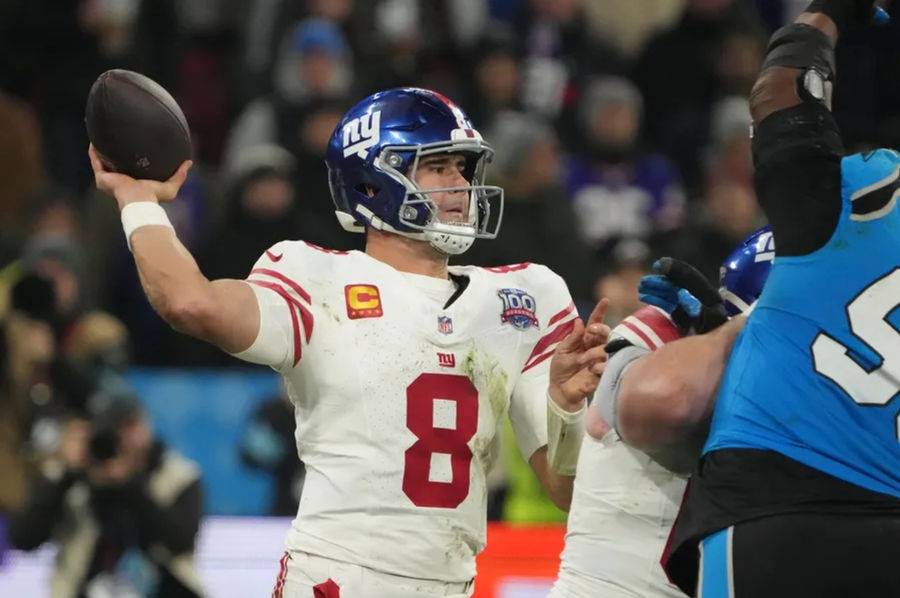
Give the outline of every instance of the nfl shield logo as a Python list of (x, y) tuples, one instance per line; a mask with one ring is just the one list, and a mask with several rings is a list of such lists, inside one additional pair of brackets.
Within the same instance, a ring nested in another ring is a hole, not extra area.
[(443, 334), (449, 334), (453, 332), (453, 328), (452, 319), (447, 316), (438, 316), (437, 320), (438, 322), (438, 331)]

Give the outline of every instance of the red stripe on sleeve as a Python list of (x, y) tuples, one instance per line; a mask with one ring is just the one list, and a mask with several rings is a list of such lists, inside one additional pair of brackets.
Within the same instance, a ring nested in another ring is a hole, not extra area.
[(648, 349), (652, 350), (656, 350), (659, 346), (654, 342), (642, 331), (636, 326), (630, 322), (626, 319), (619, 324), (624, 326), (637, 335), (645, 344)]
[(539, 357), (529, 363), (523, 368), (522, 373), (523, 373), (541, 363), (553, 355), (555, 351), (552, 350), (545, 353)]
[[(300, 323), (297, 316), (298, 309), (303, 314), (305, 308), (295, 299), (288, 294), (285, 290), (274, 283), (252, 280), (248, 280), (249, 283), (265, 288), (269, 289), (277, 293), (285, 300), (288, 305), (292, 323), (293, 332), (294, 352), (293, 365), (296, 366), (302, 355), (302, 346), (300, 332)], [(307, 332), (307, 343), (311, 333)], [(306, 320), (304, 316), (303, 320), (305, 326)], [(312, 317), (310, 313), (309, 317)]]
[(314, 319), (310, 310), (281, 287), (278, 284), (267, 281), (248, 280), (248, 282), (277, 291), (281, 296), (287, 300), (299, 310), (307, 343), (309, 343), (313, 331)]
[(532, 352), (527, 359), (523, 372), (536, 364), (531, 363), (534, 358), (541, 355), (540, 362), (547, 357), (542, 355), (549, 346), (562, 340), (574, 330), (575, 320), (573, 319), (560, 325), (555, 329), (540, 339), (536, 344)]
[(662, 342), (667, 343), (681, 338), (681, 334), (671, 319), (661, 312), (658, 308), (647, 306), (631, 315), (645, 324), (658, 335)]
[(298, 284), (281, 273), (277, 271), (265, 268), (254, 268), (250, 274), (263, 274), (278, 279), (295, 291), (303, 299), (309, 303), (311, 303), (311, 296)]
[(549, 320), (548, 325), (549, 326), (553, 325), (556, 322), (563, 319), (567, 315), (573, 312), (575, 308), (574, 300), (564, 309), (556, 314)]

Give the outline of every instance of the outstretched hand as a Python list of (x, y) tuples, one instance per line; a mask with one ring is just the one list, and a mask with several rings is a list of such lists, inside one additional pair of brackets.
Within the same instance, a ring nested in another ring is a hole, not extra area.
[(603, 371), (607, 357), (605, 347), (610, 331), (609, 326), (603, 323), (609, 300), (604, 298), (597, 304), (585, 326), (579, 318), (574, 318), (572, 332), (558, 345), (551, 360), (549, 391), (551, 398), (563, 408), (572, 411), (578, 410), (586, 397), (592, 394), (596, 388)]
[(93, 145), (91, 144), (88, 151), (96, 186), (101, 191), (113, 195), (121, 208), (130, 203), (138, 201), (152, 201), (163, 202), (173, 200), (187, 177), (188, 172), (192, 165), (192, 161), (188, 160), (181, 164), (178, 170), (165, 182), (142, 179), (136, 179), (124, 174), (112, 172), (107, 169)]

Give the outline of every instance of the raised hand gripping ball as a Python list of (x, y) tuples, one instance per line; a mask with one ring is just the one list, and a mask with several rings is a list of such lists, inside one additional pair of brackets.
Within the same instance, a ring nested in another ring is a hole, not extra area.
[(132, 71), (115, 69), (102, 73), (94, 83), (88, 95), (85, 120), (89, 138), (107, 168), (134, 178), (164, 181), (171, 177), (182, 163), (191, 157), (191, 138), (185, 116), (175, 100), (164, 88), (148, 77)]

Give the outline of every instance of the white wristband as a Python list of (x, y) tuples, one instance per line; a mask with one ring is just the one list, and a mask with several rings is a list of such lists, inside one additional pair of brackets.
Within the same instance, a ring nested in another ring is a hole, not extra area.
[(583, 420), (586, 412), (586, 403), (577, 412), (570, 412), (563, 409), (548, 394), (547, 398), (548, 436), (548, 463), (557, 474), (570, 476), (575, 474), (578, 457), (584, 432)]
[(131, 240), (131, 235), (139, 228), (146, 226), (165, 226), (175, 231), (169, 220), (165, 211), (158, 203), (151, 201), (139, 201), (126, 205), (121, 212), (121, 220), (129, 250), (132, 251)]

